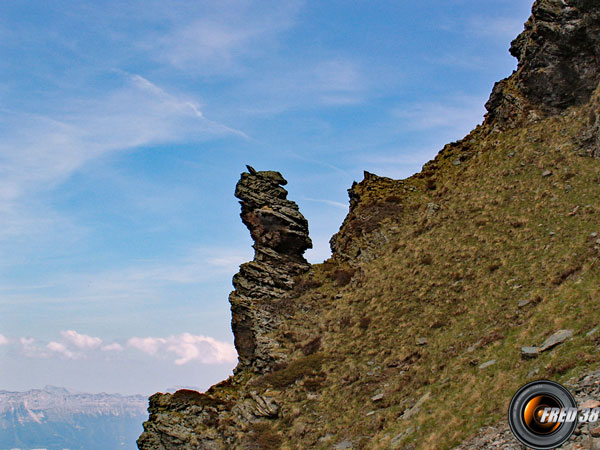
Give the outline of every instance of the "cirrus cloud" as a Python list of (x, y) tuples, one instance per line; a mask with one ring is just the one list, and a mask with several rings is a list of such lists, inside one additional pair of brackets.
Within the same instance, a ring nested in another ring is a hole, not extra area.
[(0, 146), (0, 161), (3, 166), (0, 184), (0, 219), (7, 224), (0, 233), (0, 241), (17, 235), (41, 233), (51, 233), (54, 228), (59, 229), (64, 220), (53, 211), (44, 210), (41, 218), (38, 203), (29, 204), (30, 200), (62, 183), (86, 165), (107, 155), (136, 148), (186, 140), (201, 141), (221, 136), (232, 135), (246, 139), (247, 135), (243, 132), (207, 118), (201, 109), (201, 105), (193, 98), (173, 94), (140, 75), (114, 70), (111, 75), (120, 87), (107, 91), (102, 97), (85, 99), (64, 99), (62, 108), (57, 111), (49, 111), (46, 115), (0, 108), (0, 132), (4, 132), (4, 138)]

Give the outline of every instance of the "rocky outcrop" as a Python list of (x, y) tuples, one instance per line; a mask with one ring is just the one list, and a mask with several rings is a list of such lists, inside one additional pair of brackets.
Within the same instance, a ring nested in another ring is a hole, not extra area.
[(150, 397), (149, 420), (144, 423), (144, 431), (137, 441), (139, 450), (210, 450), (253, 449), (251, 428), (253, 424), (261, 421), (277, 419), (280, 414), (280, 407), (277, 401), (270, 396), (257, 394), (254, 390), (246, 391), (241, 385), (236, 385), (236, 395), (223, 395), (224, 391), (233, 393), (231, 378), (211, 388), (206, 394), (188, 390), (180, 390), (173, 394), (155, 394)]
[[(378, 225), (406, 213), (407, 194), (420, 190), (435, 190), (435, 180), (426, 178), (438, 169), (442, 160), (452, 157), (452, 165), (460, 166), (469, 153), (477, 133), (483, 136), (491, 131), (517, 127), (561, 113), (570, 107), (589, 103), (588, 124), (578, 137), (576, 144), (581, 155), (600, 157), (600, 4), (595, 0), (537, 0), (532, 7), (532, 14), (526, 23), (524, 31), (512, 42), (509, 52), (518, 59), (518, 66), (511, 76), (495, 84), (486, 106), (487, 112), (484, 124), (461, 141), (446, 145), (434, 160), (424, 165), (422, 172), (406, 180), (394, 180), (365, 172), (364, 180), (349, 188), (350, 210), (339, 231), (330, 241), (333, 257), (352, 262), (364, 261), (377, 257), (377, 250), (388, 241), (389, 230)], [(376, 192), (388, 192), (388, 201), (381, 201)]]
[(223, 436), (213, 426), (217, 424), (220, 415), (227, 409), (227, 404), (204, 394), (187, 390), (181, 390), (173, 394), (154, 394), (150, 399), (150, 405), (148, 409), (150, 416), (149, 420), (144, 423), (144, 431), (137, 442), (139, 450), (169, 450), (173, 449), (190, 450), (218, 450), (222, 449)]
[[(248, 172), (242, 174), (234, 194), (240, 200), (242, 221), (248, 228), (254, 243), (255, 254), (253, 261), (240, 265), (240, 270), (233, 278), (234, 290), (229, 297), (232, 314), (232, 328), (239, 359), (236, 374), (246, 369), (260, 373), (282, 357), (278, 352), (278, 344), (269, 334), (281, 321), (276, 304), (294, 287), (296, 276), (308, 270), (310, 265), (303, 256), (304, 251), (312, 246), (308, 233), (308, 224), (295, 203), (287, 199), (287, 192), (283, 187), (287, 182), (278, 171), (257, 171), (248, 165)], [(258, 394), (252, 389), (246, 391), (233, 376), (203, 394), (194, 391), (180, 390), (173, 394), (155, 394), (150, 398), (149, 419), (144, 425), (144, 431), (137, 442), (140, 450), (221, 450), (235, 448), (256, 448), (243, 442), (248, 439), (245, 432), (255, 421), (278, 418), (280, 406), (273, 397)], [(235, 383), (234, 395), (228, 394)]]
[[(240, 360), (233, 376), (203, 394), (190, 391), (152, 395), (145, 430), (138, 442), (140, 450), (196, 450), (310, 448), (450, 448), (480, 423), (494, 423), (504, 400), (494, 382), (508, 383), (506, 373), (524, 378), (528, 364), (539, 364), (529, 373), (551, 378), (574, 368), (597, 370), (597, 342), (575, 325), (582, 310), (589, 311), (584, 325), (598, 328), (590, 306), (596, 284), (597, 253), (597, 161), (580, 159), (575, 153), (600, 156), (600, 92), (597, 66), (600, 4), (587, 0), (537, 0), (523, 34), (514, 41), (511, 51), (520, 60), (517, 72), (494, 87), (485, 123), (462, 140), (448, 145), (420, 173), (401, 181), (368, 173), (349, 190), (350, 210), (339, 232), (331, 239), (332, 259), (310, 268), (302, 253), (311, 246), (307, 224), (296, 204), (286, 199), (285, 181), (279, 172), (259, 172), (249, 167), (234, 191), (241, 204), (241, 217), (254, 241), (255, 259), (240, 266), (231, 295), (232, 327)], [(521, 448), (504, 421), (458, 447), (464, 449)], [(552, 333), (557, 325), (574, 331), (546, 343), (551, 346), (570, 338), (556, 349), (556, 360), (532, 347), (521, 360), (517, 349)], [(596, 371), (571, 387), (579, 400), (598, 399), (600, 382)], [(566, 449), (599, 447), (600, 429), (581, 427)], [(479, 414), (475, 423), (467, 416), (441, 421), (435, 406), (440, 402)], [(502, 347), (506, 341), (515, 344), (513, 353)], [(464, 383), (469, 383), (470, 396), (464, 396)], [(564, 316), (548, 321), (559, 310)], [(489, 403), (481, 410), (482, 397)]]
[[(415, 187), (405, 184), (404, 180), (394, 180), (390, 178), (380, 176), (364, 171), (364, 178), (360, 183), (354, 182), (348, 191), (349, 199), (349, 212), (339, 230), (330, 240), (330, 247), (334, 258), (354, 263), (368, 261), (376, 258), (378, 253), (377, 249), (383, 248), (388, 241), (388, 234), (390, 230), (382, 229), (381, 223), (398, 216), (403, 209), (403, 200), (406, 193), (412, 191)], [(381, 192), (386, 192), (387, 196), (383, 201), (379, 199), (375, 200)]]
[(587, 103), (600, 80), (600, 9), (596, 0), (537, 0), (532, 7), (532, 15), (525, 25), (525, 29), (511, 44), (510, 53), (518, 59), (518, 69), (508, 78), (496, 83), (489, 100), (486, 104), (486, 123), (503, 127), (508, 126), (516, 126), (524, 120), (534, 120), (559, 113), (571, 106)]
[(308, 223), (294, 202), (287, 199), (287, 192), (283, 187), (287, 182), (278, 171), (257, 171), (248, 165), (248, 172), (242, 174), (235, 191), (235, 196), (240, 199), (242, 221), (248, 228), (254, 243), (255, 254), (253, 261), (241, 265), (240, 270), (233, 278), (234, 290), (229, 297), (232, 314), (232, 326), (239, 362), (236, 370), (251, 367), (260, 371), (279, 358), (277, 350), (278, 344), (268, 335), (280, 321), (273, 303), (274, 299), (280, 298), (294, 286), (294, 277), (308, 270), (310, 266), (303, 256), (304, 251), (312, 247), (312, 243), (308, 235)]

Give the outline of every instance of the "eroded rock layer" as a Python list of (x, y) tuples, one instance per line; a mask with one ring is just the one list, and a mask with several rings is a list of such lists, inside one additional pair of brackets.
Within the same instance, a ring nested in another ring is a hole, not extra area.
[(287, 182), (278, 171), (257, 171), (248, 165), (248, 172), (242, 174), (235, 191), (235, 196), (240, 200), (242, 221), (248, 228), (254, 243), (255, 254), (253, 261), (241, 265), (240, 270), (233, 278), (234, 290), (229, 297), (232, 314), (232, 328), (239, 360), (237, 370), (250, 366), (260, 371), (279, 357), (277, 352), (278, 344), (267, 336), (279, 322), (272, 300), (280, 297), (294, 286), (294, 277), (306, 271), (310, 266), (303, 256), (304, 251), (312, 247), (312, 243), (308, 235), (308, 223), (294, 202), (287, 199), (287, 192), (283, 187)]

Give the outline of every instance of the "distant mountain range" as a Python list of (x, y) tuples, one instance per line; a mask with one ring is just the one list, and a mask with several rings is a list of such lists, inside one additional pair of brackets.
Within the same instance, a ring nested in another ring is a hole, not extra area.
[(42, 450), (137, 450), (136, 440), (142, 430), (141, 423), (147, 419), (147, 398), (143, 396), (124, 396), (116, 394), (90, 394), (80, 393), (57, 387), (48, 386), (43, 389), (35, 389), (25, 392), (0, 391), (0, 450)]

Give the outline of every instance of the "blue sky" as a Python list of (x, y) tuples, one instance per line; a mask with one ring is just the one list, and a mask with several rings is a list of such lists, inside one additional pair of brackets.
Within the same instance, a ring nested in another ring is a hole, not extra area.
[(531, 0), (321, 1), (109, 1), (83, 2), (73, 1), (9, 0), (0, 2), (0, 384), (0, 389), (21, 390), (53, 384), (91, 392), (149, 393), (175, 386), (207, 387), (228, 375), (235, 364), (227, 297), (237, 265), (253, 257), (249, 235), (239, 219), (239, 206), (232, 191), (246, 163), (260, 170), (279, 170), (288, 180), (289, 195), (308, 219), (315, 248), (306, 254), (310, 262), (320, 262), (329, 256), (328, 239), (337, 231), (347, 211), (347, 188), (366, 171), (401, 179), (419, 170), (445, 143), (461, 138), (480, 121), (493, 83), (511, 73), (517, 63), (506, 51), (530, 14)]

